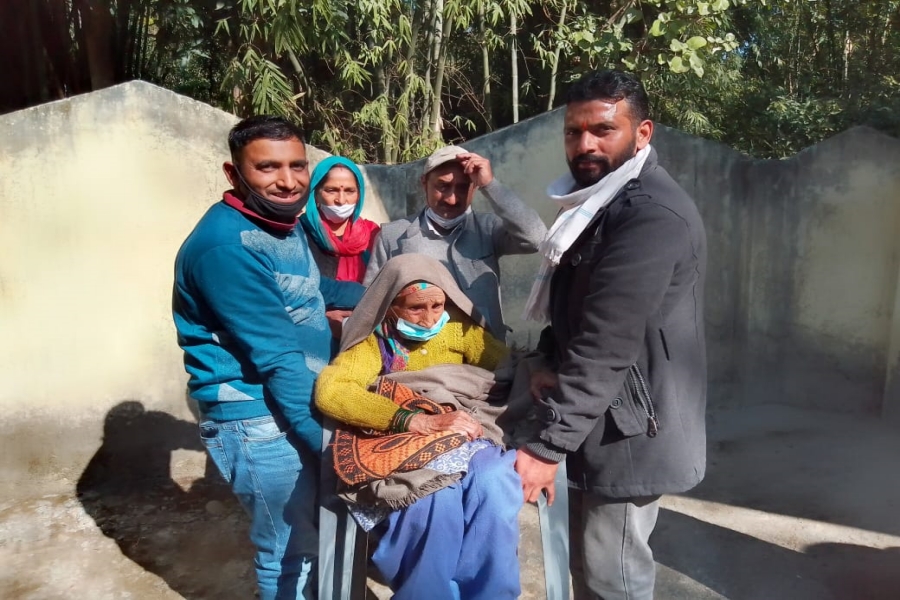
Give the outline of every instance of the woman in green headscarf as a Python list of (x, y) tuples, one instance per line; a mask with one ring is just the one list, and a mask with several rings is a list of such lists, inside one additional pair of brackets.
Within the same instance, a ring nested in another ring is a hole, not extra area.
[(321, 161), (314, 170), (311, 178), (309, 199), (300, 220), (308, 239), (311, 251), (322, 275), (336, 280), (361, 282), (365, 273), (371, 247), (380, 228), (376, 223), (360, 217), (363, 206), (365, 191), (363, 178), (358, 166), (346, 158), (333, 156)]

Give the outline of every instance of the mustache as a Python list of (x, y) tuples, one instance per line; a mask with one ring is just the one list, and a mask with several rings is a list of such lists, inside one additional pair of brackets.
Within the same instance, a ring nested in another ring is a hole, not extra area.
[(611, 164), (608, 158), (589, 154), (581, 154), (572, 159), (571, 164), (576, 165), (587, 164), (602, 165), (608, 168), (612, 165)]

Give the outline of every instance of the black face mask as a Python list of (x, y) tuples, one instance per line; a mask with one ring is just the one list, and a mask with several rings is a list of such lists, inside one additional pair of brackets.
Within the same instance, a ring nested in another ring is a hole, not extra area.
[(287, 204), (274, 202), (264, 197), (253, 191), (240, 172), (235, 166), (235, 171), (246, 190), (246, 195), (244, 202), (244, 206), (263, 218), (280, 223), (293, 224), (305, 205), (307, 200), (307, 194), (302, 195), (296, 202)]

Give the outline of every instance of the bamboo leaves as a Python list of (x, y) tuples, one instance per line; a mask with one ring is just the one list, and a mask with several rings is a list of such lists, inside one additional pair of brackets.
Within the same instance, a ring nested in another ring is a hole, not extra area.
[(313, 142), (360, 160), (395, 162), (416, 159), (440, 143), (464, 140), (556, 106), (567, 84), (588, 69), (615, 67), (637, 72), (654, 99), (654, 119), (690, 132), (719, 139), (747, 152), (765, 156), (784, 156), (851, 124), (864, 123), (900, 135), (900, 0), (452, 0), (8, 0), (0, 3), (0, 19), (21, 24), (0, 40), (13, 77), (0, 92), (0, 110), (9, 110), (135, 78), (148, 80), (243, 115), (271, 111), (301, 122)]

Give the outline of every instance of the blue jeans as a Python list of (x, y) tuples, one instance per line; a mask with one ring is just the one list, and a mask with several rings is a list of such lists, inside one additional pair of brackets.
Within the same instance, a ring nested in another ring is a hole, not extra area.
[(302, 446), (295, 436), (270, 416), (243, 420), (219, 422), (207, 420), (200, 423), (201, 439), (213, 461), (251, 519), (250, 537), (256, 548), (255, 564), (261, 600), (293, 600), (302, 598), (315, 599), (316, 583), (315, 573), (318, 545), (317, 508), (318, 459)]
[(498, 446), (477, 451), (470, 461), (468, 473), (458, 482), (417, 501), (408, 508), (394, 512), (388, 517), (387, 528), (373, 556), (373, 561), (394, 591), (393, 600), (513, 600), (520, 595), (519, 564), (517, 552), (519, 538), (518, 513), (523, 504), (521, 481), (514, 469), (515, 451), (503, 452)]

